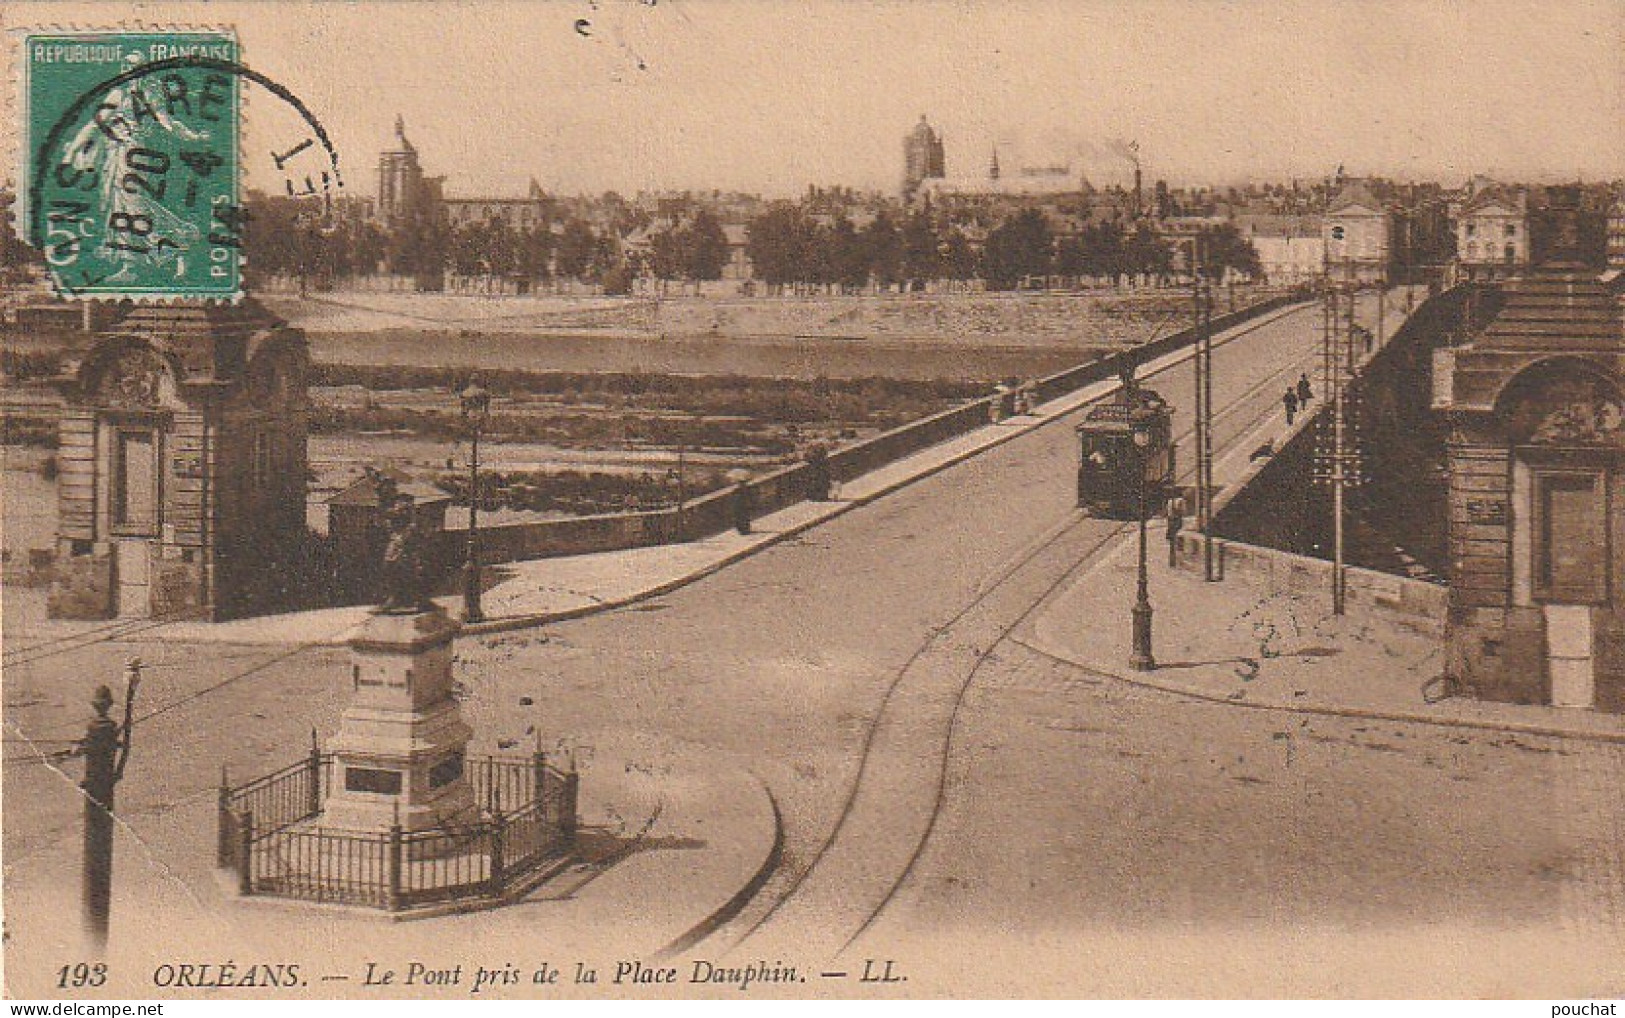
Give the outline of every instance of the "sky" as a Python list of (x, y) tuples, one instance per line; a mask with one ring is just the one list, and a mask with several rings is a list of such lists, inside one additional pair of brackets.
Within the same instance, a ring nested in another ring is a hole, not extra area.
[[(326, 126), (340, 154), (348, 191), (371, 195), (378, 150), (390, 145), (398, 112), (427, 172), (446, 175), (448, 195), (521, 195), (532, 176), (550, 193), (721, 188), (782, 196), (814, 184), (897, 190), (902, 179), (902, 136), (925, 114), (945, 139), (948, 176), (982, 176), (995, 146), (1003, 168), (1068, 163), (1100, 186), (1130, 180), (1122, 145), (1137, 140), (1148, 182), (1226, 184), (1248, 179), (1323, 178), (1336, 170), (1456, 183), (1475, 171), (1517, 180), (1625, 177), (1625, 0), (1114, 0), (947, 2), (943, 0), (549, 0), (533, 3), (332, 2), (316, 6), (294, 3), (7, 4), (0, 25), (11, 31), (34, 25), (232, 24), (237, 28), (245, 63), (295, 92)], [(256, 147), (256, 104), (275, 100), (251, 96), (248, 149)], [(2, 126), (15, 132), (15, 104)]]

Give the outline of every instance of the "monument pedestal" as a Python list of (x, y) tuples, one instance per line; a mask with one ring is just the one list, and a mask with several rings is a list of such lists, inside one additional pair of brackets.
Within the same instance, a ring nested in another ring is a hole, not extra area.
[(334, 770), (321, 822), (324, 828), (363, 831), (386, 831), (398, 823), (404, 832), (456, 827), (480, 819), (474, 792), (464, 773), (466, 748), (473, 731), (463, 720), (451, 688), (452, 641), (460, 626), (438, 608), (428, 611), (374, 614), (351, 641), (353, 698), (330, 745)]

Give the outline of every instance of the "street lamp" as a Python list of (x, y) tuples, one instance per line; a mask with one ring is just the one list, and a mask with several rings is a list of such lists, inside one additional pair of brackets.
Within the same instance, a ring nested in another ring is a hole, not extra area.
[(1152, 439), (1153, 415), (1142, 403), (1137, 387), (1127, 395), (1131, 402), (1129, 416), (1131, 438), (1137, 452), (1139, 497), (1138, 520), (1138, 555), (1137, 596), (1132, 611), (1132, 647), (1131, 666), (1138, 671), (1151, 671), (1156, 667), (1152, 646), (1152, 609), (1148, 593), (1147, 538), (1148, 485), (1146, 474), (1149, 461), (1148, 450)]
[(470, 432), (471, 448), (469, 470), (469, 521), (463, 577), (464, 623), (478, 623), (484, 619), (480, 603), (481, 588), (478, 540), (478, 513), (480, 497), (479, 478), (479, 444), (481, 433), (489, 418), (490, 393), (474, 379), (460, 394), (461, 412)]

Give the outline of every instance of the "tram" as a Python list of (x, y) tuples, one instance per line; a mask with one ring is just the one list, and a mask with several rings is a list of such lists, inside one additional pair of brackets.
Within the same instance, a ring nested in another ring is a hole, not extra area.
[(1128, 381), (1120, 388), (1114, 400), (1094, 406), (1076, 429), (1079, 438), (1078, 505), (1093, 515), (1124, 519), (1136, 519), (1143, 497), (1149, 513), (1154, 514), (1174, 492), (1176, 449), (1172, 436), (1172, 407), (1156, 392)]

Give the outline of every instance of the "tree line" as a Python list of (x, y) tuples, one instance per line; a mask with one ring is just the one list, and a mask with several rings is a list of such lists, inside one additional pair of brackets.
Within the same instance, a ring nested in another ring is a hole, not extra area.
[[(438, 288), (446, 274), (537, 282), (557, 278), (601, 283), (612, 292), (628, 292), (635, 277), (688, 281), (720, 279), (731, 255), (719, 218), (704, 209), (683, 220), (640, 231), (595, 225), (576, 215), (555, 230), (549, 223), (519, 228), (499, 218), (451, 225), (438, 215), (413, 218), (388, 230), (376, 221), (314, 218), (294, 203), (271, 197), (252, 209), (247, 241), (250, 271), (332, 282), (382, 272), (412, 277), (424, 288)], [(1042, 212), (1030, 208), (1004, 219), (975, 241), (970, 224), (955, 223), (924, 208), (903, 212), (882, 209), (860, 228), (846, 212), (816, 214), (803, 203), (775, 203), (746, 224), (746, 250), (756, 279), (772, 287), (811, 285), (855, 291), (870, 287), (915, 289), (932, 280), (984, 281), (989, 289), (1013, 289), (1034, 278), (1060, 277), (1164, 282), (1188, 271), (1188, 241), (1166, 237), (1151, 221), (1099, 220), (1060, 234)], [(1197, 231), (1204, 271), (1218, 279), (1231, 272), (1254, 278), (1263, 274), (1257, 252), (1232, 224), (1220, 224)]]
[[(1130, 278), (1169, 280), (1176, 268), (1176, 242), (1162, 235), (1147, 221), (1130, 226), (1117, 219), (1091, 222), (1075, 233), (1057, 234), (1047, 217), (1035, 208), (1019, 212), (988, 231), (979, 251), (965, 228), (919, 209), (898, 220), (883, 210), (860, 229), (846, 215), (816, 216), (797, 206), (786, 204), (773, 208), (748, 224), (748, 250), (757, 278), (772, 286), (807, 284), (856, 289), (871, 285), (912, 289), (929, 280), (983, 280), (990, 289), (1014, 289), (1025, 280), (1055, 276), (1104, 279), (1120, 284)], [(1198, 231), (1204, 270), (1219, 279), (1229, 270), (1254, 278), (1263, 273), (1257, 252), (1232, 224), (1223, 224)]]

